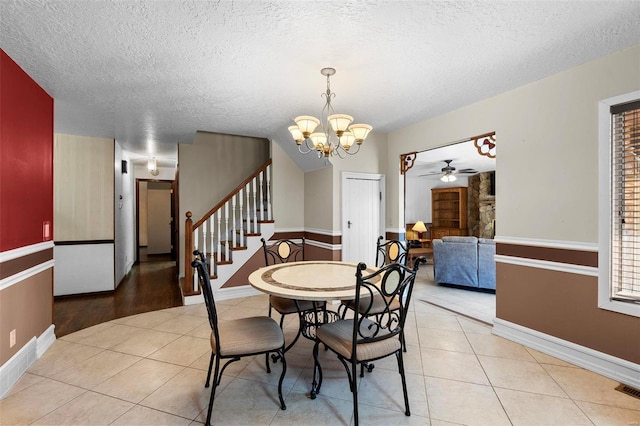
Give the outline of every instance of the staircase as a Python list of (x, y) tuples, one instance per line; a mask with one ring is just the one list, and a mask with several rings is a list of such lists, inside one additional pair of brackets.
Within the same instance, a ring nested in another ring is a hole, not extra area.
[(271, 158), (218, 203), (200, 219), (193, 223), (191, 211), (186, 213), (185, 228), (185, 276), (181, 283), (183, 297), (197, 296), (201, 294), (198, 279), (191, 265), (194, 250), (200, 250), (209, 260), (209, 269), (211, 276), (213, 291), (223, 286), (226, 282), (261, 246), (260, 238), (263, 234), (271, 236), (274, 229), (271, 204)]

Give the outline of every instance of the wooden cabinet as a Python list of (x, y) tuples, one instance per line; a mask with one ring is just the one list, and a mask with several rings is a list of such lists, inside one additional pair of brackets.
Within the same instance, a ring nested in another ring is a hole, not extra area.
[(468, 234), (467, 223), (467, 187), (454, 187), (452, 188), (436, 188), (432, 189), (432, 218), (431, 239), (438, 239), (444, 236), (464, 236)]

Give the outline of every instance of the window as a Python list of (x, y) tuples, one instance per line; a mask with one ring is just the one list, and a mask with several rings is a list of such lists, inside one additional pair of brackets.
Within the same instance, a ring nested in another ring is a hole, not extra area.
[(600, 102), (600, 230), (599, 265), (599, 307), (640, 317), (640, 91), (610, 99)]

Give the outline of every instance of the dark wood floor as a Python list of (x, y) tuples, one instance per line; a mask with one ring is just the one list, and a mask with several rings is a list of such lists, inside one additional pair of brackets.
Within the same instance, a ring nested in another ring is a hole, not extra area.
[(54, 302), (54, 323), (56, 336), (60, 337), (87, 327), (118, 318), (140, 313), (173, 307), (182, 305), (181, 297), (177, 282), (177, 273), (175, 261), (170, 261), (168, 256), (141, 256), (141, 263), (134, 265), (132, 269), (115, 291), (89, 295), (55, 297)]

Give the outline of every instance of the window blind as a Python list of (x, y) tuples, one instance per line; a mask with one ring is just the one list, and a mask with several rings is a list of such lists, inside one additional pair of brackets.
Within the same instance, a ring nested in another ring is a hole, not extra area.
[(611, 299), (640, 303), (640, 100), (611, 107), (612, 121), (612, 177), (611, 246)]

